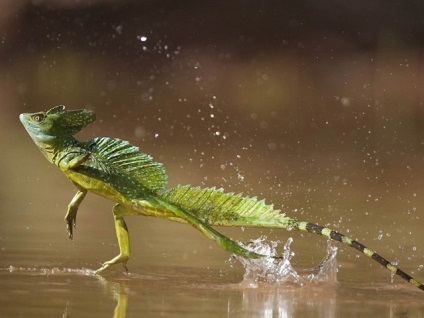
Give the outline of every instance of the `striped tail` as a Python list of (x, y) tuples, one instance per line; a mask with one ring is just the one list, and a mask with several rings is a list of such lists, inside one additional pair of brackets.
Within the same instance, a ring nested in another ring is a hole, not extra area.
[[(345, 244), (358, 250), (367, 256), (371, 258), (408, 282), (424, 291), (424, 285), (372, 250), (353, 239), (347, 236), (325, 227), (315, 224), (296, 220), (287, 216), (278, 209), (274, 209), (273, 205), (266, 204), (264, 200), (259, 200), (255, 197), (247, 197), (240, 194), (226, 193), (222, 189), (193, 187), (188, 185), (184, 186), (179, 185), (166, 191), (161, 195), (161, 199), (170, 204), (176, 206), (181, 210), (186, 211), (196, 219), (208, 226), (237, 226), (254, 227), (277, 228), (292, 228), (322, 235)], [(215, 238), (218, 242), (223, 239), (222, 247), (229, 251), (239, 254), (243, 256), (252, 257), (247, 251), (233, 249), (233, 245), (229, 245), (230, 239)]]
[(394, 274), (400, 277), (411, 284), (420, 289), (424, 291), (424, 285), (399, 268), (377, 253), (364, 245), (349, 237), (336, 231), (330, 229), (316, 224), (305, 222), (296, 222), (294, 226), (297, 229), (324, 236), (340, 242), (358, 250), (367, 256), (371, 258), (380, 264), (384, 267), (388, 269)]

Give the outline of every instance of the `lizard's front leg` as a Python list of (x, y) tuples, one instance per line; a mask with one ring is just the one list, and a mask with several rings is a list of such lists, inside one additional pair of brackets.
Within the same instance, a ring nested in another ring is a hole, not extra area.
[(57, 164), (61, 170), (75, 169), (90, 159), (91, 153), (87, 151), (83, 151), (85, 152), (71, 152), (67, 153), (61, 158)]
[[(76, 217), (79, 206), (88, 191), (74, 182), (74, 185), (79, 189), (75, 195), (68, 206), (68, 209), (65, 217), (65, 221), (67, 224), (67, 229), (69, 234), (69, 238), (73, 240), (73, 230), (76, 226)], [(57, 164), (60, 169), (65, 172), (69, 170), (74, 170), (91, 158), (90, 157), (91, 153), (87, 151), (82, 152), (78, 151), (71, 151), (63, 155), (56, 164)]]
[(67, 230), (69, 234), (69, 237), (72, 241), (73, 237), (73, 231), (76, 226), (76, 218), (78, 209), (80, 204), (84, 198), (87, 192), (88, 191), (80, 187), (78, 187), (78, 191), (77, 192), (71, 201), (68, 206), (67, 212), (65, 216), (65, 221), (67, 224)]

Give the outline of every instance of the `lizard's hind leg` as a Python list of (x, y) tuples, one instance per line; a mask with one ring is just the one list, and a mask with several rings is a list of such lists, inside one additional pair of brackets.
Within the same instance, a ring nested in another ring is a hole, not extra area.
[(127, 225), (126, 224), (123, 215), (131, 214), (132, 211), (127, 209), (126, 207), (120, 204), (116, 204), (113, 209), (114, 220), (115, 224), (115, 228), (119, 246), (120, 252), (117, 256), (110, 260), (103, 263), (101, 267), (94, 272), (97, 274), (110, 266), (115, 264), (122, 263), (126, 271), (128, 271), (126, 264), (130, 256), (131, 249)]

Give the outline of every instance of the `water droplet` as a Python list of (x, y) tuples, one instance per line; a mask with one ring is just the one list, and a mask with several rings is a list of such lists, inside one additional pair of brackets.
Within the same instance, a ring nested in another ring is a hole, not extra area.
[(340, 100), (341, 104), (344, 106), (350, 106), (351, 102), (351, 100), (350, 99), (346, 97), (342, 97)]
[(122, 34), (123, 26), (122, 25), (118, 25), (115, 29), (118, 34)]

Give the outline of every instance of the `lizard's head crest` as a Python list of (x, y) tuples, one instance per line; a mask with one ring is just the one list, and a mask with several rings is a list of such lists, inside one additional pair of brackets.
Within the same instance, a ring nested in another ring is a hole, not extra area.
[(64, 105), (59, 105), (45, 112), (29, 113), (20, 114), (20, 119), (25, 128), (34, 140), (46, 141), (55, 137), (62, 136), (70, 136), (75, 134), (87, 125), (95, 120), (95, 113), (91, 111), (83, 109), (66, 111)]

